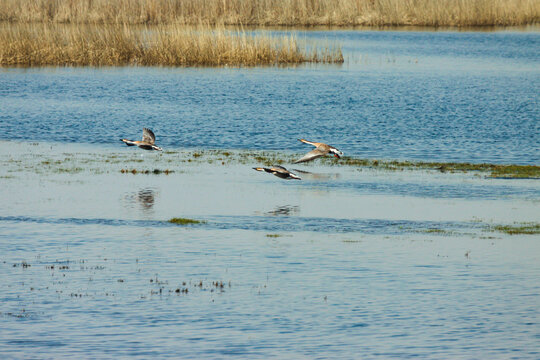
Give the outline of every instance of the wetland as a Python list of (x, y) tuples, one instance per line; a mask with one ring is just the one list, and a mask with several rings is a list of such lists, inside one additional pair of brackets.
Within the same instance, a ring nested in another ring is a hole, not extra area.
[[(510, 29), (492, 32), (414, 31), (295, 30), (298, 39), (337, 42), (343, 51), (344, 63), (249, 67), (48, 67), (0, 69), (0, 196), (4, 206), (0, 207), (0, 356), (7, 359), (84, 357), (93, 358), (359, 358), (511, 358), (537, 359), (540, 330), (540, 257), (539, 108), (540, 64), (538, 32)], [(302, 164), (292, 163), (313, 148), (297, 141), (302, 138), (325, 142), (346, 153), (342, 159), (323, 158)], [(152, 128), (163, 153), (124, 146), (120, 138), (140, 139), (143, 127)], [(302, 181), (287, 181), (251, 168), (279, 164), (301, 176)], [(288, 30), (270, 30), (288, 37)]]

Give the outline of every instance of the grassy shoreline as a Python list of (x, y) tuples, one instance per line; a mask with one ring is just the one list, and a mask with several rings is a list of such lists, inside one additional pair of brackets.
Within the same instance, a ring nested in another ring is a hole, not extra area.
[(198, 24), (202, 22), (210, 24), (268, 26), (356, 26), (360, 25), (375, 26), (398, 25), (442, 26), (490, 26), (497, 25), (506, 26), (540, 23), (540, 2), (533, 0), (268, 0), (262, 1), (240, 0), (70, 0), (63, 1), (53, 0), (3, 0), (0, 5), (0, 21), (21, 22), (89, 23), (98, 24)]
[(343, 63), (343, 56), (340, 48), (336, 46), (321, 47), (316, 44), (308, 50), (306, 45), (301, 45), (293, 35), (277, 37), (269, 35), (247, 33), (241, 29), (229, 30), (224, 28), (201, 25), (194, 27), (174, 25), (141, 26), (125, 25), (66, 25), (49, 23), (39, 24), (12, 24), (0, 26), (0, 66), (118, 66), (127, 65), (150, 66), (246, 66), (309, 63)]

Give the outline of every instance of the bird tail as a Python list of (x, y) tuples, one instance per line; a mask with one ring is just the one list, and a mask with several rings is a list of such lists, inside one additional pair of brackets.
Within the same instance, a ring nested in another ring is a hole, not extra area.
[(291, 178), (292, 179), (301, 180), (301, 178), (295, 174), (293, 173), (289, 173), (289, 174)]

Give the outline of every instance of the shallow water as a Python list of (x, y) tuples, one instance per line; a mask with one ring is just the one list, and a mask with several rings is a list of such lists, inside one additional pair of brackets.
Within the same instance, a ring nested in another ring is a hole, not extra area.
[[(494, 226), (539, 221), (540, 187), (537, 179), (488, 179), (485, 172), (447, 173), (412, 168), (404, 171), (313, 163), (285, 166), (303, 177), (301, 181), (287, 181), (254, 170), (253, 152), (287, 158), (310, 150), (295, 138), (323, 138), (349, 155), (363, 157), (538, 164), (538, 33), (307, 32), (304, 36), (339, 38), (347, 55), (344, 66), (302, 66), (294, 68), (213, 69), (120, 68), (109, 69), (4, 69), (0, 74), (0, 195), (4, 206), (0, 207), (0, 358), (367, 358), (538, 359), (540, 332), (540, 240), (538, 235), (510, 235), (494, 230)], [(125, 147), (118, 138), (139, 138), (142, 126), (152, 127), (166, 152), (160, 153)], [(166, 221), (176, 216), (202, 220), (201, 224), (178, 226)], [(231, 155), (201, 149), (229, 149)]]
[[(425, 358), (538, 357), (540, 272), (538, 235), (511, 236), (491, 230), (491, 225), (538, 220), (540, 187), (536, 180), (490, 179), (473, 174), (444, 174), (434, 171), (392, 171), (312, 164), (298, 165), (303, 181), (285, 181), (236, 160), (221, 161), (219, 156), (193, 157), (194, 151), (176, 151), (160, 154), (123, 147), (97, 150), (87, 145), (16, 142), (1, 142), (2, 198), (8, 206), (0, 208), (0, 287), (3, 324), (0, 334), (0, 355), (11, 359), (43, 354), (47, 358), (74, 356), (108, 358), (126, 357), (251, 358), (358, 358), (419, 357)], [(207, 221), (197, 225), (177, 226), (166, 221), (178, 216)], [(144, 169), (170, 169), (170, 174), (141, 174)], [(120, 169), (138, 169), (138, 174), (122, 173)], [(452, 188), (438, 196), (434, 188)]]

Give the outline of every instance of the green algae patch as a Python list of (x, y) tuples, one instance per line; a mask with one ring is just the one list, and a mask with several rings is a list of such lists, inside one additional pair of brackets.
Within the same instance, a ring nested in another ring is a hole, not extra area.
[(392, 171), (413, 170), (417, 169), (424, 170), (434, 170), (443, 173), (457, 173), (478, 172), (487, 173), (487, 176), (493, 178), (521, 178), (540, 179), (540, 166), (532, 165), (500, 164), (492, 164), (484, 163), (480, 164), (468, 163), (422, 162), (390, 160), (374, 160), (345, 157), (339, 160), (331, 158), (323, 158), (323, 162), (329, 164), (371, 168)]
[(491, 170), (491, 177), (500, 178), (540, 178), (540, 166), (536, 166), (530, 165), (527, 166), (523, 165), (495, 165)]
[(182, 225), (201, 224), (206, 223), (206, 221), (197, 220), (193, 219), (185, 218), (176, 218), (176, 217), (168, 220), (168, 222), (174, 224), (178, 225)]
[(495, 231), (502, 232), (511, 235), (517, 235), (521, 234), (532, 235), (540, 234), (540, 223), (521, 223), (523, 224), (507, 225), (498, 225), (490, 227), (490, 230)]

